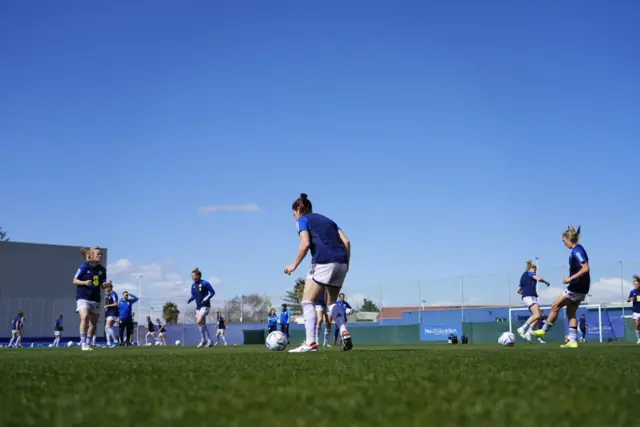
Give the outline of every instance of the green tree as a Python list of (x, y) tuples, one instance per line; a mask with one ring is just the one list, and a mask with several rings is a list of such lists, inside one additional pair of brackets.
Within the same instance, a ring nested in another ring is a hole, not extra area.
[(257, 294), (252, 294), (235, 296), (225, 304), (226, 318), (229, 323), (240, 323), (238, 322), (250, 323), (265, 322), (272, 303), (270, 298), (263, 295)]
[(178, 322), (180, 312), (176, 303), (168, 302), (164, 304), (162, 311), (162, 316), (166, 324), (177, 324)]
[(364, 301), (361, 307), (360, 306), (360, 311), (365, 312), (378, 312), (380, 311), (376, 305), (373, 301), (366, 298), (364, 298)]
[(8, 235), (7, 231), (2, 229), (2, 227), (0, 227), (0, 241), (7, 241), (11, 240), (6, 236)]
[(305, 279), (300, 277), (295, 280), (293, 288), (291, 291), (287, 291), (283, 299), (284, 303), (286, 303), (288, 307), (291, 312), (301, 312), (301, 301), (304, 289)]

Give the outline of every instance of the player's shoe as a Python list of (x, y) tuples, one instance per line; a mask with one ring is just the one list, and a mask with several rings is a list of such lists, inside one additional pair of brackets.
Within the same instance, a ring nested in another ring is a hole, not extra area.
[(345, 329), (342, 333), (342, 337), (343, 349), (344, 351), (348, 351), (352, 349), (353, 345), (351, 336), (347, 330)]
[(540, 338), (544, 338), (546, 336), (546, 332), (545, 331), (541, 329), (538, 329), (531, 332), (532, 334), (533, 335)]
[(197, 346), (197, 348), (201, 348), (206, 346), (207, 344), (208, 343), (204, 340), (202, 340)]
[(568, 342), (563, 345), (561, 345), (561, 348), (578, 348), (578, 343), (576, 342)]
[(93, 349), (90, 345), (86, 344), (82, 344), (81, 346), (81, 350), (84, 351), (93, 351)]
[(526, 331), (524, 339), (530, 344), (532, 344), (532, 331)]
[(538, 338), (539, 343), (542, 344), (546, 344), (546, 340), (545, 342), (542, 338)]
[(640, 337), (637, 342), (638, 345), (640, 345)]
[(317, 352), (318, 350), (318, 345), (315, 343), (309, 344), (303, 343), (302, 345), (294, 349), (290, 350), (289, 349), (289, 353), (296, 353), (313, 352)]
[(205, 347), (212, 347), (214, 346), (212, 341), (209, 340), (205, 345)]
[(517, 333), (522, 337), (520, 338), (527, 340), (526, 335), (527, 337), (527, 333), (524, 331), (524, 327), (521, 327), (517, 329)]

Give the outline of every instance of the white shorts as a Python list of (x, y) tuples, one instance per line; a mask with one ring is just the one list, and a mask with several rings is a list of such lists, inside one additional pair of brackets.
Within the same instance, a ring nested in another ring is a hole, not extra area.
[(90, 301), (82, 299), (78, 299), (80, 300), (77, 300), (77, 307), (76, 312), (78, 312), (82, 309), (84, 308), (88, 308), (90, 313), (95, 314), (99, 314), (100, 312), (100, 303), (98, 302)]
[(119, 319), (118, 316), (107, 316), (106, 319), (108, 321), (114, 321), (114, 322), (118, 320)]
[(640, 320), (640, 313), (638, 313), (634, 312), (632, 315), (633, 320)]
[(224, 335), (225, 333), (225, 329), (217, 329), (217, 333), (215, 334), (220, 335)]
[(523, 305), (524, 305), (528, 308), (529, 308), (535, 304), (539, 304), (538, 297), (531, 296), (527, 296), (522, 298)]
[(162, 337), (166, 334), (163, 332), (159, 332), (158, 335), (158, 337)]
[(208, 307), (202, 307), (196, 311), (196, 314), (200, 314), (204, 316), (207, 316), (209, 313), (210, 308)]
[(567, 290), (565, 290), (563, 296), (564, 294), (564, 297), (570, 300), (575, 303), (579, 303), (585, 300), (587, 294), (577, 293)]
[(12, 330), (12, 332), (11, 330), (12, 334), (17, 334), (18, 332), (18, 330)]
[(154, 336), (155, 338), (155, 332), (149, 331), (145, 334), (148, 336)]
[(326, 314), (330, 314), (327, 306), (325, 305), (320, 305), (316, 304), (315, 307), (315, 309), (317, 313)]
[(61, 334), (61, 332), (59, 331), (54, 331), (54, 335), (55, 337), (59, 337)]
[(307, 277), (307, 279), (313, 279), (317, 284), (325, 286), (330, 286), (338, 288), (342, 287), (346, 277), (348, 269), (347, 264), (335, 263), (330, 263), (326, 264), (311, 264)]

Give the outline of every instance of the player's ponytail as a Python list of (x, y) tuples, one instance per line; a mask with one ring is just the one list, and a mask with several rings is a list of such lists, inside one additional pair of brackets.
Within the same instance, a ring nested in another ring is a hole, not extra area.
[(527, 271), (531, 270), (531, 269), (536, 267), (532, 260), (527, 260), (526, 265), (526, 269)]
[(578, 243), (581, 231), (581, 226), (578, 226), (577, 231), (571, 224), (563, 234), (563, 238), (564, 237), (572, 243), (576, 244)]
[(292, 210), (296, 211), (303, 215), (305, 215), (312, 212), (312, 204), (308, 197), (307, 193), (301, 193), (299, 198), (294, 201), (292, 205)]

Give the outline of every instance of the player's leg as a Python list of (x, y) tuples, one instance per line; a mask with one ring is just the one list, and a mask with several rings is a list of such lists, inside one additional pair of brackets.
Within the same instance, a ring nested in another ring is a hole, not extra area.
[(145, 345), (149, 345), (149, 336), (151, 336), (152, 335), (150, 331), (147, 331), (146, 335), (145, 333)]
[(329, 339), (331, 332), (332, 323), (332, 319), (329, 313), (328, 308), (326, 308), (324, 313), (325, 327), (323, 341), (323, 346), (326, 346), (324, 347), (330, 346), (329, 343)]
[(205, 346), (210, 347), (212, 343), (211, 337), (207, 328), (206, 321), (206, 317), (208, 313), (207, 307), (203, 307), (197, 311), (196, 316), (196, 322), (199, 327), (201, 335), (201, 341), (198, 345), (199, 348)]
[(95, 346), (96, 342), (96, 335), (98, 326), (99, 318), (99, 310), (96, 305), (96, 307), (90, 309), (89, 317), (89, 321), (88, 336), (91, 337), (90, 345)]
[(334, 327), (334, 345), (337, 345), (338, 340), (339, 336), (339, 329), (338, 327)]
[(9, 343), (9, 347), (13, 347), (15, 343), (17, 340), (17, 330), (12, 330), (12, 335)]
[(317, 320), (316, 323), (315, 334), (315, 338), (314, 342), (317, 343), (319, 342), (319, 332), (321, 329), (323, 321), (323, 315), (325, 311), (325, 306), (321, 305), (315, 305), (316, 315)]
[(578, 345), (576, 340), (577, 338), (578, 323), (577, 316), (577, 311), (580, 304), (580, 301), (569, 300), (566, 306), (567, 309), (568, 327), (569, 325), (568, 334), (569, 341), (562, 347), (567, 348), (577, 348)]
[(557, 318), (561, 309), (566, 306), (570, 301), (569, 297), (566, 292), (557, 298), (552, 305), (547, 318), (544, 322), (542, 328), (531, 332), (536, 336), (542, 338), (546, 336), (547, 331), (554, 325)]
[(634, 312), (633, 317), (635, 321), (635, 331), (637, 339), (637, 344), (640, 344), (640, 313), (635, 313)]
[(220, 332), (220, 338), (224, 346), (227, 346), (226, 335), (226, 329), (221, 329)]
[(347, 351), (352, 349), (353, 345), (351, 336), (346, 327), (346, 317), (338, 305), (336, 304), (348, 271), (348, 266), (345, 264), (330, 264), (331, 268), (331, 274), (327, 281), (327, 305), (331, 316), (335, 324), (335, 328), (339, 330), (343, 345), (343, 350)]
[(88, 301), (82, 300), (77, 300), (77, 312), (79, 313), (80, 321), (79, 327), (80, 341), (81, 350), (86, 351), (91, 349), (87, 344), (87, 336), (89, 327), (90, 319), (90, 305)]
[(324, 290), (324, 287), (316, 282), (311, 276), (306, 278), (301, 304), (305, 323), (305, 328), (306, 338), (304, 343), (298, 348), (290, 350), (291, 353), (306, 352), (316, 352), (318, 347), (316, 341), (317, 315), (315, 303)]
[(127, 319), (125, 324), (126, 334), (126, 342), (128, 346), (132, 346), (134, 324), (133, 323), (133, 319)]

